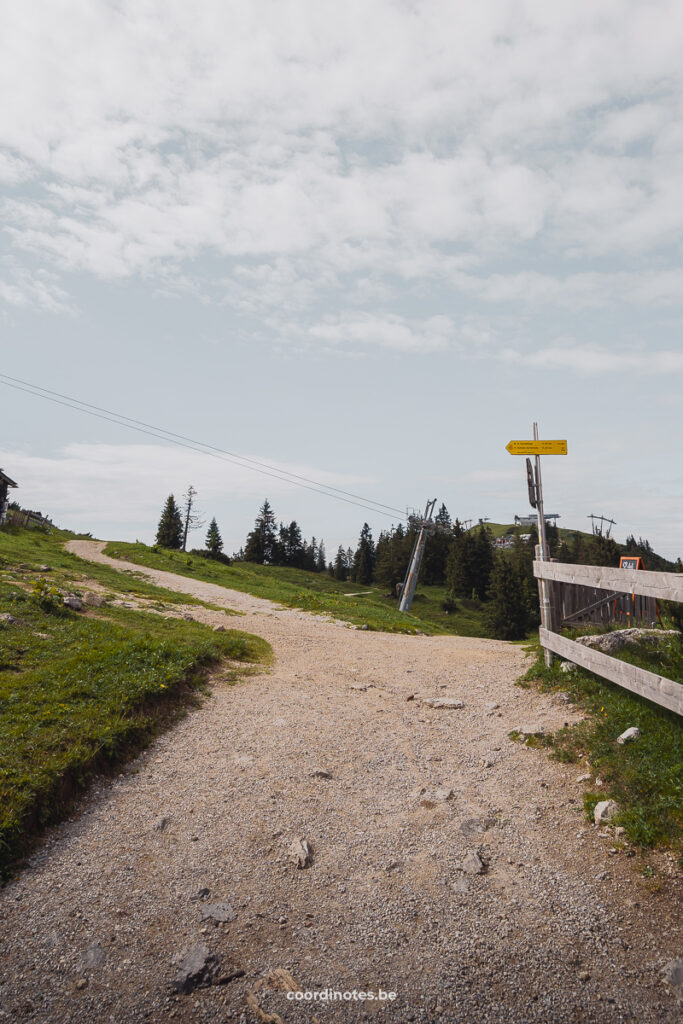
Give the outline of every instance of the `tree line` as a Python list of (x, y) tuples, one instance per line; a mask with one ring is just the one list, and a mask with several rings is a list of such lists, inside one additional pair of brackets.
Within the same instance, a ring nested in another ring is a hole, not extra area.
[[(155, 542), (156, 546), (176, 550), (186, 551), (190, 532), (201, 528), (206, 524), (197, 510), (196, 502), (197, 492), (191, 484), (183, 497), (182, 507), (178, 505), (173, 494), (169, 495), (163, 508), (158, 525)], [(214, 559), (226, 564), (231, 564), (231, 559), (223, 553), (223, 542), (215, 516), (210, 522), (206, 536), (204, 549), (192, 549), (192, 554)]]
[[(434, 520), (434, 528), (427, 540), (420, 576), (421, 584), (446, 587), (442, 608), (449, 613), (457, 611), (459, 606), (482, 608), (488, 632), (499, 639), (521, 639), (538, 625), (540, 618), (537, 582), (532, 572), (538, 535), (534, 525), (524, 538), (515, 531), (512, 546), (504, 551), (495, 549), (493, 532), (484, 522), (468, 530), (442, 504)], [(364, 522), (355, 548), (339, 546), (334, 558), (327, 562), (323, 539), (306, 541), (298, 522), (280, 523), (267, 499), (260, 508), (243, 547), (232, 558), (264, 565), (289, 567), (328, 574), (335, 579), (380, 588), (395, 599), (406, 576), (418, 530), (415, 526), (399, 524), (381, 532), (375, 542), (369, 524)], [(680, 559), (675, 564), (655, 554), (647, 540), (630, 536), (624, 545), (600, 534), (560, 533), (555, 524), (547, 524), (546, 531), (550, 557), (563, 562), (592, 565), (617, 566), (621, 554), (640, 554), (648, 568), (661, 571), (683, 571)], [(157, 533), (157, 545), (185, 550), (189, 532), (204, 525), (196, 511), (196, 492), (190, 486), (181, 507), (170, 494), (163, 511)], [(222, 552), (223, 544), (215, 517), (211, 520), (204, 548), (191, 553), (231, 563)]]

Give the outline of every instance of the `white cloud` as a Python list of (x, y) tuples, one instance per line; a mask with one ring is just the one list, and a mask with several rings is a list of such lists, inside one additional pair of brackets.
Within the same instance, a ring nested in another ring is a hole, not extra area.
[(44, 269), (33, 271), (16, 263), (13, 259), (5, 259), (4, 264), (4, 278), (0, 278), (0, 299), (10, 305), (18, 307), (32, 307), (55, 313), (76, 313), (73, 305), (65, 290), (60, 285), (54, 273)]
[(590, 375), (605, 373), (613, 374), (629, 374), (634, 373), (643, 375), (674, 374), (683, 372), (683, 351), (649, 351), (607, 350), (598, 346), (591, 347), (568, 343), (561, 347), (554, 347), (523, 352), (509, 348), (503, 348), (497, 353), (497, 357), (505, 362), (517, 363), (543, 369), (562, 370), (570, 370), (579, 374)]
[[(342, 272), (366, 276), (368, 254), (379, 258), (372, 271), (429, 277), (453, 255), (438, 251), (444, 243), (481, 256), (514, 252), (536, 238), (558, 254), (648, 252), (680, 237), (681, 114), (683, 11), (675, 2), (543, 3), (527, 0), (513, 7), (501, 0), (458, 9), (444, 0), (428, 0), (417, 7), (383, 0), (347, 4), (255, 1), (228, 5), (206, 0), (190, 9), (178, 0), (81, 4), (40, 0), (35, 5), (13, 5), (4, 25), (0, 80), (14, 100), (0, 109), (0, 138), (4, 146), (0, 175), (17, 185), (31, 176), (39, 189), (29, 197), (15, 190), (4, 211), (13, 242), (55, 267), (114, 278), (135, 274), (163, 274), (206, 252), (239, 262), (253, 255), (280, 267), (286, 258), (297, 279), (287, 291), (293, 306), (311, 304), (305, 283), (323, 262), (330, 270), (313, 288)], [(226, 290), (241, 312), (258, 308), (261, 282), (236, 275), (240, 285)], [(632, 150), (647, 143), (648, 155)]]
[(378, 315), (372, 314), (349, 314), (343, 317), (311, 326), (308, 332), (310, 336), (331, 345), (339, 345), (347, 343), (352, 345), (373, 346), (404, 352), (428, 352), (445, 349), (450, 346), (454, 333), (453, 323), (448, 317), (436, 316), (420, 322), (410, 321), (403, 317), (391, 314)]

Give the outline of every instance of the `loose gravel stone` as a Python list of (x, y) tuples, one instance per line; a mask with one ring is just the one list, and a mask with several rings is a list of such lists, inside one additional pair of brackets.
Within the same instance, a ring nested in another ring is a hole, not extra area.
[[(594, 820), (597, 825), (605, 824), (612, 820), (619, 812), (619, 805), (613, 800), (605, 800), (597, 803), (594, 809)], [(597, 778), (595, 784), (597, 786), (602, 784)]]
[(211, 920), (220, 923), (236, 921), (237, 915), (230, 904), (226, 902), (220, 902), (211, 904), (203, 904), (201, 911), (201, 921)]
[(621, 734), (617, 739), (617, 743), (621, 745), (636, 739), (640, 736), (640, 729), (637, 727), (630, 727)]
[(215, 979), (219, 968), (220, 960), (218, 956), (210, 953), (208, 946), (199, 942), (181, 955), (178, 969), (172, 980), (172, 989), (178, 993), (187, 995), (199, 987), (210, 986)]

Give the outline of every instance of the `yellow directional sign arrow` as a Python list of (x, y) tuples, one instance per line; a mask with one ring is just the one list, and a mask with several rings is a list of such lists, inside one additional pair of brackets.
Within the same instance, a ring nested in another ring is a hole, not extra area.
[(533, 455), (567, 455), (567, 440), (512, 440), (507, 444), (506, 449), (510, 454), (526, 456)]

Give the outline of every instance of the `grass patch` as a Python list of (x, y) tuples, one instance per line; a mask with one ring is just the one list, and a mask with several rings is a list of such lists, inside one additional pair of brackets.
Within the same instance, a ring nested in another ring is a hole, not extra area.
[[(683, 722), (679, 716), (591, 673), (577, 668), (569, 673), (560, 672), (558, 660), (549, 670), (545, 667), (540, 650), (536, 644), (537, 659), (521, 681), (548, 690), (568, 691), (570, 700), (588, 713), (585, 721), (560, 730), (552, 738), (553, 756), (564, 762), (589, 762), (592, 776), (601, 778), (604, 784), (599, 790), (589, 789), (584, 796), (584, 807), (590, 821), (596, 802), (609, 798), (616, 800), (622, 809), (614, 824), (624, 825), (630, 842), (641, 847), (668, 845), (680, 855), (683, 849)], [(682, 680), (683, 650), (680, 639), (674, 638), (653, 649), (648, 643), (625, 649), (620, 655), (623, 659), (678, 681)], [(637, 740), (621, 745), (616, 742), (618, 736), (631, 726), (639, 727), (641, 734)]]
[[(250, 665), (270, 658), (270, 646), (260, 638), (236, 631), (217, 633), (202, 624), (109, 606), (82, 614), (63, 608), (58, 586), (30, 586), (33, 572), (27, 561), (33, 550), (33, 530), (29, 538), (20, 538), (24, 569), (6, 560), (0, 574), (0, 612), (9, 613), (16, 621), (0, 621), (0, 878), (8, 877), (41, 829), (62, 817), (96, 772), (110, 769), (140, 751), (160, 729), (197, 698), (207, 667), (227, 658), (249, 670)], [(146, 596), (166, 595), (145, 583)], [(108, 569), (116, 582), (126, 585), (126, 578)], [(60, 578), (68, 578), (72, 567), (68, 561)], [(37, 545), (41, 558), (45, 545)]]
[(450, 615), (440, 607), (446, 595), (446, 587), (418, 587), (411, 614), (399, 613), (396, 600), (376, 589), (362, 587), (355, 583), (341, 583), (324, 574), (313, 573), (302, 570), (240, 562), (228, 566), (164, 549), (155, 549), (139, 543), (111, 542), (105, 549), (105, 554), (138, 564), (213, 583), (270, 600), (285, 606), (328, 615), (355, 625), (364, 625), (373, 630), (398, 633), (452, 634), (467, 636), (486, 636), (481, 603), (473, 600), (457, 600), (458, 610)]
[[(0, 530), (0, 578), (13, 578), (27, 582), (33, 573), (37, 579), (42, 575), (56, 586), (71, 592), (78, 592), (80, 583), (84, 580), (91, 580), (109, 588), (119, 596), (147, 599), (164, 604), (192, 604), (214, 607), (193, 597), (152, 585), (135, 572), (130, 571), (120, 572), (108, 566), (86, 561), (66, 551), (64, 546), (69, 540), (90, 538), (67, 531), (54, 529), (48, 534), (35, 529), (26, 529), (5, 525)], [(48, 566), (48, 571), (42, 573), (41, 566)]]

